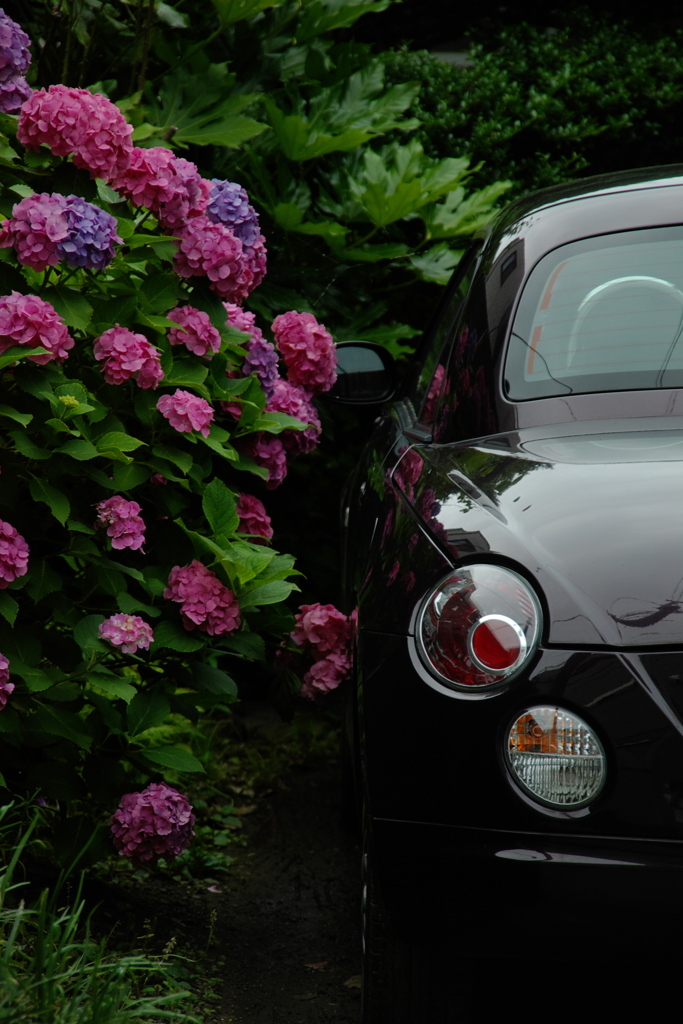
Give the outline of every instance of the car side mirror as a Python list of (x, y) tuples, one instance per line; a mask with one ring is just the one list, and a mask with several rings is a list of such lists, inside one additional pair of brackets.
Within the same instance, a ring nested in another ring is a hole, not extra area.
[(380, 345), (363, 341), (339, 342), (336, 347), (337, 361), (337, 381), (331, 390), (323, 396), (339, 403), (361, 405), (380, 404), (390, 399), (395, 392), (396, 373), (394, 360), (390, 353)]

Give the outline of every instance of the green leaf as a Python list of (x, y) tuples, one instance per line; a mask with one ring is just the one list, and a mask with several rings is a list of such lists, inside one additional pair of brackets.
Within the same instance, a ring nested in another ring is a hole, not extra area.
[(414, 268), (417, 274), (422, 280), (442, 285), (446, 285), (450, 279), (453, 271), (463, 254), (463, 250), (451, 250), (447, 242), (443, 242), (431, 247), (421, 254), (411, 256), (409, 261)]
[(384, 11), (393, 0), (314, 0), (305, 5), (296, 33), (298, 42), (304, 42), (319, 36), (326, 32), (349, 26), (365, 13)]
[(142, 756), (153, 764), (178, 771), (189, 772), (204, 772), (205, 770), (199, 761), (189, 752), (181, 748), (170, 746), (165, 746), (147, 750), (141, 751)]
[(339, 255), (345, 259), (363, 262), (378, 262), (382, 260), (391, 260), (401, 258), (407, 255), (410, 251), (408, 246), (403, 243), (383, 243), (375, 245), (365, 245), (361, 247), (342, 249)]
[(204, 641), (182, 627), (168, 621), (164, 621), (154, 626), (154, 640), (150, 649), (154, 651), (165, 648), (182, 653), (191, 653), (199, 650), (204, 647)]
[(221, 23), (223, 29), (238, 21), (250, 18), (264, 10), (281, 5), (285, 0), (211, 0)]
[(123, 432), (117, 431), (112, 431), (104, 434), (95, 440), (98, 451), (105, 452), (111, 449), (126, 452), (135, 450), (145, 444), (144, 442)]
[(267, 411), (260, 416), (250, 427), (255, 432), (265, 431), (273, 434), (277, 434), (287, 429), (303, 430), (309, 428), (311, 425), (285, 413)]
[(104, 615), (92, 614), (80, 620), (74, 628), (73, 633), (74, 640), (84, 652), (93, 651), (105, 652), (111, 650), (110, 646), (104, 643), (99, 636), (99, 627), (104, 620)]
[(88, 681), (94, 686), (115, 698), (122, 698), (128, 705), (137, 693), (136, 688), (128, 682), (115, 676), (102, 673), (90, 672), (88, 675)]
[(5, 350), (2, 356), (0, 356), (0, 370), (14, 363), (22, 361), (38, 355), (50, 355), (47, 349), (40, 347), (29, 348), (25, 346), (16, 345)]
[(0, 613), (7, 621), (13, 627), (19, 609), (19, 605), (6, 591), (0, 591)]
[(85, 750), (89, 750), (92, 743), (93, 738), (87, 729), (86, 723), (76, 714), (61, 708), (50, 705), (40, 705), (37, 710), (35, 718), (39, 727), (46, 732), (70, 740)]
[(241, 656), (249, 660), (254, 660), (265, 661), (266, 655), (264, 638), (257, 633), (242, 631), (220, 639), (223, 646), (234, 651)]
[(57, 312), (69, 327), (83, 330), (87, 329), (91, 321), (93, 313), (93, 307), (80, 293), (64, 286), (60, 286), (48, 289), (41, 295), (45, 300), (51, 303)]
[(41, 478), (32, 478), (29, 484), (29, 489), (31, 494), (35, 501), (40, 501), (46, 504), (55, 518), (64, 526), (70, 514), (70, 503), (66, 495)]
[(158, 725), (166, 719), (170, 712), (170, 704), (167, 696), (159, 691), (143, 691), (138, 693), (131, 699), (127, 709), (127, 724), (130, 734), (134, 736)]
[(240, 608), (245, 608), (273, 604), (284, 601), (292, 591), (297, 591), (301, 589), (294, 583), (282, 580), (276, 580), (240, 594), (239, 599)]
[(205, 517), (212, 529), (213, 534), (219, 542), (227, 538), (236, 531), (239, 524), (239, 518), (236, 511), (235, 497), (229, 490), (224, 483), (215, 477), (206, 487), (202, 499), (202, 505)]
[(243, 116), (234, 116), (220, 119), (205, 127), (188, 128), (180, 129), (174, 136), (175, 142), (199, 145), (216, 145), (234, 148), (264, 132), (268, 126), (252, 118)]
[(202, 662), (193, 661), (189, 663), (188, 668), (192, 686), (207, 690), (212, 693), (223, 696), (237, 697), (237, 686), (231, 677), (224, 672), (212, 666)]
[(193, 464), (193, 459), (189, 454), (181, 450), (171, 446), (158, 445), (153, 447), (152, 451), (154, 455), (167, 460), (179, 468), (184, 475), (188, 474)]
[(58, 447), (57, 452), (67, 455), (78, 461), (87, 461), (98, 456), (99, 453), (96, 447), (89, 441), (73, 439)]
[(0, 403), (0, 416), (5, 416), (19, 423), (25, 427), (30, 423), (33, 418), (32, 414), (27, 413), (23, 413), (9, 406)]
[(177, 275), (166, 273), (158, 273), (145, 278), (140, 289), (140, 293), (153, 313), (161, 314), (175, 306), (178, 300), (180, 289), (180, 282)]

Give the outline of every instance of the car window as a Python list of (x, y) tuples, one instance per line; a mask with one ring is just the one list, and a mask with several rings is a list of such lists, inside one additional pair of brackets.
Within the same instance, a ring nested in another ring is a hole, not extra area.
[(626, 232), (579, 241), (556, 249), (537, 264), (527, 282), (514, 322), (505, 364), (505, 388), (509, 399), (520, 400), (587, 392), (683, 387), (683, 228), (675, 227)]
[(418, 421), (428, 426), (433, 423), (445, 382), (445, 368), (458, 323), (458, 318), (467, 296), (481, 247), (481, 242), (476, 242), (464, 255), (454, 273), (435, 315), (433, 323), (421, 347), (416, 360), (416, 370), (412, 383), (409, 387), (409, 395), (418, 414)]

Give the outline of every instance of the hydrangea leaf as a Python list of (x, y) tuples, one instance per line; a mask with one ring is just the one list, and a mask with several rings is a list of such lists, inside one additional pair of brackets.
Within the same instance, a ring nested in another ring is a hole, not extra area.
[(165, 648), (181, 653), (191, 653), (199, 650), (204, 646), (204, 642), (197, 634), (193, 634), (172, 622), (164, 621), (154, 626), (154, 640), (150, 649), (154, 651)]
[(181, 748), (170, 746), (165, 746), (141, 751), (142, 756), (148, 761), (155, 765), (178, 771), (193, 772), (205, 772), (204, 768), (194, 755)]
[(48, 507), (56, 519), (64, 526), (71, 512), (71, 508), (69, 500), (65, 494), (41, 478), (34, 477), (29, 484), (29, 489), (34, 500), (44, 502)]
[(228, 637), (222, 637), (222, 645), (232, 651), (249, 660), (254, 660), (265, 661), (266, 655), (266, 651), (264, 639), (260, 634), (243, 630)]
[(122, 698), (128, 705), (137, 693), (136, 688), (129, 682), (117, 677), (99, 672), (90, 672), (88, 675), (88, 681), (94, 686), (115, 698)]
[(128, 730), (131, 735), (135, 736), (161, 723), (170, 714), (170, 706), (168, 698), (162, 693), (158, 691), (144, 691), (136, 693), (128, 705), (126, 717)]
[(73, 630), (73, 636), (75, 641), (84, 653), (93, 651), (104, 652), (110, 651), (111, 647), (99, 638), (99, 627), (104, 620), (104, 616), (100, 614), (93, 614), (87, 616), (80, 620)]
[(64, 286), (47, 289), (41, 296), (51, 304), (69, 327), (83, 330), (87, 329), (91, 321), (93, 313), (93, 308), (89, 301), (78, 292)]
[(87, 727), (87, 722), (74, 713), (59, 707), (43, 704), (38, 707), (35, 717), (38, 727), (48, 733), (70, 740), (85, 750), (89, 750), (94, 740)]
[(217, 541), (224, 542), (236, 531), (239, 524), (239, 518), (236, 511), (235, 498), (231, 491), (218, 478), (214, 478), (206, 487), (202, 499), (202, 505), (205, 516)]
[(5, 591), (0, 591), (0, 613), (7, 621), (13, 627), (19, 608), (18, 603)]
[(193, 661), (188, 664), (191, 685), (199, 687), (217, 695), (237, 698), (237, 686), (232, 678), (224, 672), (210, 665), (197, 661)]
[(281, 580), (276, 580), (249, 590), (241, 592), (239, 598), (241, 608), (280, 603), (288, 597), (292, 591), (299, 591), (299, 587), (294, 583)]
[(32, 421), (33, 417), (31, 413), (23, 413), (9, 406), (0, 403), (0, 416), (4, 416), (11, 419), (25, 427)]
[(132, 451), (144, 445), (144, 442), (128, 434), (118, 431), (112, 431), (104, 434), (95, 440), (95, 444), (100, 452), (108, 451), (109, 449), (120, 450), (124, 452)]
[(78, 461), (87, 461), (100, 455), (97, 449), (91, 442), (85, 440), (75, 440), (68, 441), (57, 449), (59, 453), (67, 455)]

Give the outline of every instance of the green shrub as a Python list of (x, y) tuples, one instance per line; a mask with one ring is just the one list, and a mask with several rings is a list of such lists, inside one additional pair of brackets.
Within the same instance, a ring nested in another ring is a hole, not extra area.
[(462, 68), (444, 63), (425, 51), (412, 53), (405, 49), (381, 55), (391, 84), (417, 80), (422, 86), (418, 99), (408, 111), (422, 122), (416, 136), (433, 158), (468, 155), (474, 164), (484, 161), (477, 180), (486, 184), (504, 176), (515, 182), (511, 196), (585, 175), (682, 160), (683, 136), (680, 113), (683, 96), (683, 31), (651, 28), (647, 33), (625, 21), (616, 24), (606, 16), (581, 8), (564, 16), (560, 29), (545, 30), (525, 24), (504, 28), (493, 38), (475, 44), (469, 52), (471, 67)]

